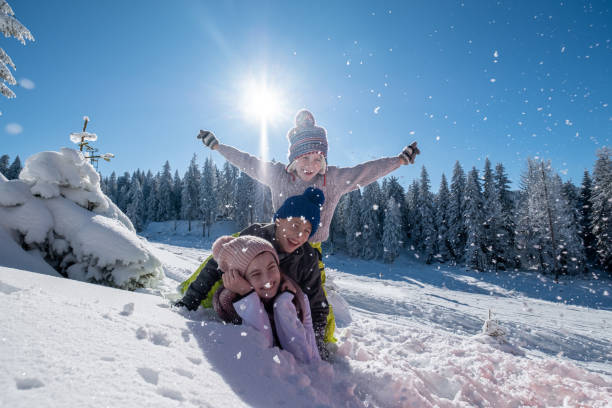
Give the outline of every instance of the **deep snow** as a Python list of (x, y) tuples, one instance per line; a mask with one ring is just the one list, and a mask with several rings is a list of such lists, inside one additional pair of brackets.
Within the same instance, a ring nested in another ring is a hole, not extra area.
[[(138, 237), (131, 222), (107, 196), (102, 193), (100, 186), (100, 176), (81, 152), (63, 147), (60, 152), (48, 151), (38, 153), (28, 158), (18, 180), (10, 180), (0, 177), (0, 236), (13, 241), (6, 246), (18, 248), (13, 252), (20, 253), (24, 247), (33, 257), (46, 262), (64, 275), (77, 280), (101, 282), (114, 286), (129, 289), (154, 286), (163, 276), (161, 263), (151, 254), (145, 241)], [(13, 266), (10, 253), (1, 263), (5, 266)], [(17, 264), (18, 268), (30, 268), (25, 264)], [(35, 265), (33, 270), (40, 271), (41, 265)], [(27, 264), (33, 263), (29, 258)]]
[[(612, 399), (611, 289), (610, 280), (577, 280), (556, 285), (547, 278), (528, 273), (501, 274), (477, 274), (446, 266), (424, 265), (404, 255), (393, 265), (356, 260), (339, 255), (327, 256), (328, 274), (350, 306), (353, 322), (339, 330), (340, 348), (334, 363), (302, 367), (285, 351), (261, 348), (258, 334), (242, 326), (223, 325), (209, 310), (190, 311), (169, 309), (169, 300), (176, 297), (175, 287), (209, 255), (212, 237), (200, 238), (198, 233), (175, 233), (169, 223), (145, 230), (153, 255), (162, 262), (166, 277), (158, 288), (129, 292), (0, 266), (0, 367), (0, 406), (212, 406), (429, 407), (610, 406)], [(505, 342), (480, 333), (490, 308), (505, 333)], [(215, 226), (215, 234), (235, 232), (231, 222)]]

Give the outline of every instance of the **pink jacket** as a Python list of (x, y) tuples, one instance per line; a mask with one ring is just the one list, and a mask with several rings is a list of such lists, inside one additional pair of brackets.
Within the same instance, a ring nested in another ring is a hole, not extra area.
[(270, 187), (272, 194), (272, 200), (274, 211), (278, 209), (288, 197), (302, 194), (306, 188), (311, 186), (321, 189), (325, 195), (325, 203), (322, 208), (320, 225), (317, 231), (308, 241), (313, 242), (323, 242), (328, 238), (331, 221), (336, 207), (341, 197), (346, 193), (365, 186), (386, 175), (400, 167), (401, 161), (399, 157), (382, 158), (366, 162), (350, 168), (342, 168), (328, 165), (326, 175), (317, 175), (310, 182), (305, 182), (286, 171), (286, 165), (279, 162), (265, 162), (256, 157), (230, 146), (219, 144), (216, 150), (227, 160), (251, 177)]
[(269, 314), (265, 312), (265, 308), (257, 293), (253, 292), (243, 298), (233, 303), (234, 310), (240, 316), (242, 323), (255, 329), (262, 334), (266, 340), (268, 348), (274, 346), (274, 328), (281, 348), (291, 353), (299, 362), (309, 363), (320, 359), (315, 338), (308, 299), (305, 294), (301, 293), (304, 298), (300, 304), (303, 316), (299, 319), (294, 301), (294, 294), (290, 292), (284, 292), (278, 295), (273, 301), (273, 317), (274, 325), (272, 325)]

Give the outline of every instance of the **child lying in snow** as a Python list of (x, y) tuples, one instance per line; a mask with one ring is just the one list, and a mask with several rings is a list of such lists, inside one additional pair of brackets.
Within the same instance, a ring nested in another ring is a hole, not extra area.
[(278, 255), (271, 243), (259, 237), (245, 235), (240, 237), (224, 236), (216, 240), (212, 249), (214, 258), (223, 272), (222, 279), (224, 284), (214, 293), (213, 306), (218, 315), (225, 321), (236, 324), (247, 324), (263, 334), (269, 346), (277, 345), (293, 354), (298, 361), (308, 363), (320, 359), (314, 332), (308, 298), (292, 280), (280, 272)]
[[(307, 241), (317, 230), (320, 222), (321, 206), (326, 200), (321, 190), (310, 187), (301, 194), (287, 198), (283, 204), (274, 215), (274, 224), (254, 224), (239, 233), (238, 236), (251, 235), (264, 239), (273, 245), (280, 260), (280, 271), (293, 280), (308, 297), (317, 344), (321, 357), (327, 359), (329, 355), (324, 336), (329, 310), (327, 299), (322, 287), (317, 254)], [(179, 286), (184, 297), (174, 304), (178, 307), (183, 306), (190, 310), (195, 310), (200, 306), (211, 308), (214, 294), (221, 283), (223, 273), (214, 257), (210, 256), (194, 273), (194, 274)]]

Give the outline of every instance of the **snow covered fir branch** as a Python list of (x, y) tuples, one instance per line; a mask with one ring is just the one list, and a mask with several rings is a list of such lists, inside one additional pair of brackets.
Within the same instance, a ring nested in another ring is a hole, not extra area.
[[(612, 241), (609, 237), (612, 217), (612, 173), (611, 150), (605, 147), (599, 150), (592, 174), (586, 169), (580, 187), (569, 181), (563, 183), (547, 161), (529, 159), (521, 178), (519, 191), (512, 191), (502, 162), (494, 167), (487, 158), (482, 174), (474, 167), (466, 174), (459, 161), (455, 163), (450, 185), (443, 173), (437, 194), (432, 192), (428, 172), (423, 165), (419, 180), (414, 180), (407, 190), (392, 176), (346, 195), (342, 199), (333, 218), (328, 244), (330, 252), (341, 251), (353, 257), (393, 262), (402, 252), (428, 263), (438, 262), (460, 265), (479, 271), (531, 270), (554, 275), (577, 274), (601, 270), (612, 273)], [(118, 176), (114, 173), (101, 179), (101, 189), (130, 219), (137, 231), (141, 231), (148, 223), (181, 219), (189, 221), (189, 228), (202, 228), (202, 235), (209, 235), (212, 224), (219, 220), (232, 219), (240, 229), (254, 222), (267, 222), (273, 217), (270, 190), (226, 162), (220, 170), (209, 157), (200, 168), (195, 154), (182, 178), (177, 171), (172, 174), (169, 162), (156, 174), (139, 170)], [(0, 171), (9, 179), (16, 178), (22, 168), (18, 155), (10, 165), (9, 155), (0, 156)]]

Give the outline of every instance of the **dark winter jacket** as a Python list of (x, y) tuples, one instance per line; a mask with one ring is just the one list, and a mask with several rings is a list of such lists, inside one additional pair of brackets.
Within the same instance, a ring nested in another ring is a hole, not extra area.
[[(265, 239), (271, 243), (278, 253), (281, 272), (293, 279), (308, 297), (312, 316), (313, 327), (319, 346), (323, 344), (329, 306), (321, 282), (321, 277), (318, 264), (319, 259), (316, 250), (307, 242), (290, 254), (284, 253), (276, 241), (275, 236), (276, 225), (272, 224), (254, 224), (241, 231), (238, 235), (252, 235)], [(196, 279), (190, 284), (181, 301), (188, 309), (195, 310), (208, 295), (215, 283), (221, 280), (222, 271), (218, 268), (217, 262), (211, 257), (201, 271)]]

